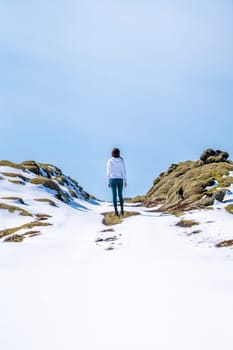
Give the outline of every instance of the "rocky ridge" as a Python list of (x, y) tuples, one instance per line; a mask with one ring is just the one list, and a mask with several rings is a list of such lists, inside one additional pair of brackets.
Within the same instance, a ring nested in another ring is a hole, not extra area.
[(77, 181), (70, 177), (65, 175), (58, 167), (50, 164), (41, 163), (30, 160), (17, 164), (3, 159), (0, 163), (0, 184), (1, 188), (0, 201), (0, 217), (1, 221), (0, 234), (0, 239), (9, 242), (19, 242), (23, 240), (27, 237), (33, 237), (40, 234), (40, 228), (53, 225), (53, 217), (59, 217), (59, 206), (68, 205), (75, 209), (86, 209), (85, 203), (97, 203), (94, 197), (89, 194), (79, 185)]
[[(87, 200), (94, 197), (89, 195), (78, 183), (77, 181), (70, 177), (63, 174), (61, 170), (57, 167), (53, 165), (44, 163), (36, 162), (32, 160), (22, 162), (18, 164), (5, 160), (0, 160), (0, 173), (1, 177), (7, 178), (9, 182), (25, 185), (29, 183), (36, 185), (42, 186), (53, 191), (56, 198), (68, 204), (70, 204), (73, 200), (73, 198), (78, 198), (82, 199)], [(2, 166), (8, 167), (14, 170), (13, 173), (9, 168), (9, 171), (1, 171)], [(18, 174), (15, 170), (18, 169)]]

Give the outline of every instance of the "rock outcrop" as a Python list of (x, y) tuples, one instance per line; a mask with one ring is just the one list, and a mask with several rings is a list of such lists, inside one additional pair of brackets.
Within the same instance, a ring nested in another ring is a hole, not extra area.
[(229, 155), (228, 153), (220, 150), (215, 151), (211, 149), (208, 149), (202, 153), (200, 159), (196, 161), (191, 161), (181, 162), (177, 164), (171, 164), (171, 165), (166, 172), (160, 174), (154, 181), (152, 186), (145, 196), (143, 204), (148, 207), (159, 205), (161, 211), (166, 211), (175, 213), (186, 210), (195, 209), (207, 206), (213, 205), (214, 200), (223, 201), (226, 192), (226, 188), (233, 184), (233, 174), (229, 173), (233, 170), (233, 163), (228, 159)]
[[(63, 174), (61, 170), (57, 167), (53, 165), (32, 161), (34, 160), (25, 161), (18, 164), (6, 160), (2, 160), (0, 163), (0, 173), (11, 182), (20, 184), (24, 185), (28, 183), (35, 185), (42, 186), (51, 192), (52, 191), (55, 197), (60, 200), (68, 204), (72, 203), (73, 199), (76, 198), (87, 200), (94, 197), (89, 195), (78, 183), (77, 181), (70, 177)], [(1, 171), (2, 167), (7, 167), (7, 172)], [(17, 169), (18, 171), (14, 170)]]
[(219, 150), (214, 151), (213, 149), (207, 149), (201, 154), (200, 159), (202, 161), (206, 164), (211, 163), (224, 162), (229, 158), (229, 154), (227, 152)]
[(70, 177), (63, 174), (61, 170), (54, 165), (41, 163), (33, 161), (26, 161), (18, 164), (4, 160), (0, 162), (0, 184), (1, 188), (0, 205), (1, 222), (0, 229), (0, 242), (21, 242), (28, 238), (40, 235), (45, 231), (52, 228), (62, 213), (62, 208), (69, 206), (78, 210), (88, 210), (87, 202), (98, 204), (94, 197), (89, 195), (78, 183), (78, 182)]

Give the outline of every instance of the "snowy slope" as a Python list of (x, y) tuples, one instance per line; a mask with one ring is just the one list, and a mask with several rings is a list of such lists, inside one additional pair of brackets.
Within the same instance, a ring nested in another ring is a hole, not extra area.
[(62, 203), (63, 216), (59, 218), (50, 233), (18, 244), (9, 243), (1, 245), (0, 264), (1, 292), (0, 345), (2, 349), (11, 350), (18, 348), (26, 350), (56, 349), (60, 350), (89, 349), (165, 349), (232, 349), (231, 328), (231, 321), (233, 281), (232, 273), (233, 263), (231, 251), (225, 248), (221, 249), (196, 246), (180, 232), (181, 228), (175, 226), (177, 219), (171, 216), (149, 213), (142, 208), (136, 208), (141, 212), (140, 216), (129, 218), (123, 223), (114, 227), (115, 232), (108, 233), (117, 236), (114, 250), (106, 250), (106, 242), (96, 244), (96, 239), (101, 236), (101, 232), (105, 227), (101, 223), (101, 211), (112, 210), (106, 203), (85, 212), (78, 211)]
[[(231, 228), (233, 215), (227, 212), (226, 208), (233, 203), (233, 184), (228, 189), (223, 202), (215, 201), (214, 205), (210, 209), (202, 210), (196, 210), (186, 213), (183, 217), (184, 219), (197, 221), (198, 225), (190, 228), (182, 229), (183, 234), (188, 236), (193, 242), (199, 246), (204, 247), (211, 247), (224, 241), (233, 240), (233, 234)], [(192, 232), (201, 231), (196, 234)]]
[[(39, 230), (39, 234), (52, 231), (58, 227), (58, 225), (64, 221), (64, 211), (67, 205), (77, 210), (87, 211), (89, 207), (90, 203), (98, 205), (97, 201), (90, 199), (90, 196), (80, 187), (76, 181), (64, 175), (55, 167), (51, 165), (47, 165), (47, 173), (43, 168), (38, 166), (38, 175), (26, 168), (21, 169), (8, 166), (4, 166), (0, 165), (0, 186), (1, 190), (0, 195), (0, 236), (1, 242), (16, 234), (26, 239), (30, 237), (25, 233), (30, 232), (28, 227), (22, 228), (11, 234), (3, 231), (31, 223), (35, 224), (33, 230)], [(40, 225), (49, 225), (47, 226), (38, 226)]]
[[(101, 213), (113, 210), (109, 203), (94, 204), (83, 199), (75, 198), (76, 207), (54, 198), (54, 193), (46, 192), (48, 198), (55, 201), (57, 207), (35, 201), (37, 197), (44, 198), (45, 188), (27, 183), (22, 187), (28, 190), (23, 193), (19, 184), (14, 184), (15, 193), (21, 196), (27, 205), (17, 204), (22, 208), (27, 208), (33, 215), (42, 211), (53, 216), (48, 220), (53, 225), (42, 229), (42, 234), (19, 243), (9, 243), (5, 242), (0, 244), (0, 278), (1, 282), (0, 297), (0, 348), (6, 350), (67, 350), (119, 350), (155, 350), (187, 350), (215, 350), (219, 349), (232, 350), (231, 323), (233, 307), (232, 293), (233, 289), (233, 257), (231, 248), (216, 248), (215, 244), (224, 238), (231, 238), (231, 228), (232, 216), (224, 210), (225, 203), (216, 203), (213, 210), (187, 212), (182, 219), (194, 219), (200, 223), (196, 227), (184, 228), (175, 225), (181, 218), (156, 212), (140, 207), (127, 207), (126, 210), (139, 211), (141, 215), (128, 218), (121, 224), (110, 227), (103, 226)], [(23, 223), (28, 218), (0, 209), (1, 219), (6, 227)], [(8, 180), (4, 178), (0, 183), (3, 197), (10, 195)], [(192, 234), (194, 229), (201, 230), (199, 234)], [(227, 201), (231, 201), (232, 195), (229, 191)]]

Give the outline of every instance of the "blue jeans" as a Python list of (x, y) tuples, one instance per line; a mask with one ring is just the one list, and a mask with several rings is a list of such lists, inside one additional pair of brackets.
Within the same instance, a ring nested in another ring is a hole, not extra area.
[(117, 193), (119, 198), (121, 208), (123, 211), (123, 203), (124, 205), (123, 198), (123, 194), (122, 196), (123, 190), (123, 179), (121, 178), (113, 178), (115, 179), (110, 179), (110, 185), (112, 190), (113, 202), (113, 204), (116, 211), (117, 207)]

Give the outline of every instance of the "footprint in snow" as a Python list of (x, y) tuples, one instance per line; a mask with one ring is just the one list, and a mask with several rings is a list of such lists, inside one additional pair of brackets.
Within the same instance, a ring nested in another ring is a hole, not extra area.
[[(106, 250), (114, 250), (115, 248), (116, 242), (120, 240), (119, 239), (119, 237), (123, 235), (119, 234), (117, 234), (113, 228), (108, 228), (110, 229), (105, 229), (100, 231), (101, 235), (97, 237), (95, 241), (96, 245), (97, 245), (104, 248)], [(123, 243), (119, 242), (118, 245), (123, 245), (121, 244)], [(115, 233), (113, 234), (111, 236), (111, 233)]]

